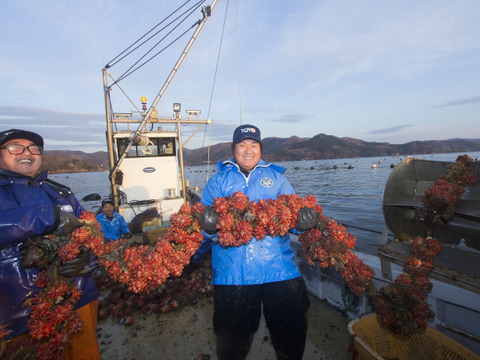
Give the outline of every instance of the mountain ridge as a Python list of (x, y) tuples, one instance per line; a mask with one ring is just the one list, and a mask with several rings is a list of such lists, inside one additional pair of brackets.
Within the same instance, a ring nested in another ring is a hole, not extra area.
[[(480, 139), (466, 139), (458, 138), (443, 140), (413, 141), (402, 144), (392, 144), (385, 142), (368, 142), (363, 140), (347, 137), (338, 138), (334, 136), (321, 133), (309, 138), (294, 136), (288, 138), (268, 137), (263, 139), (262, 159), (272, 162), (348, 158), (425, 154), (480, 151)], [(50, 173), (97, 171), (107, 171), (109, 167), (107, 152), (103, 151), (88, 153), (80, 151), (58, 150), (49, 150), (44, 152), (42, 169), (49, 169)], [(207, 162), (208, 153), (207, 147), (195, 149), (184, 148), (184, 161), (186, 166), (201, 164)], [(232, 157), (231, 142), (215, 144), (210, 147), (210, 161), (215, 163), (220, 159)]]
[[(294, 136), (287, 138), (280, 138), (272, 137), (263, 139), (263, 145), (262, 158), (267, 161), (275, 162), (288, 161), (311, 160), (384, 156), (393, 156), (417, 154), (424, 154), (480, 151), (480, 139), (456, 139), (421, 141), (413, 141), (402, 144), (392, 144), (385, 142), (368, 142), (363, 140), (347, 137), (340, 138), (322, 133), (309, 138), (301, 138)], [(184, 162), (189, 165), (207, 162), (206, 148), (192, 150), (184, 148)], [(210, 160), (216, 162), (219, 158), (224, 159), (232, 156), (230, 143), (223, 143), (210, 146)]]

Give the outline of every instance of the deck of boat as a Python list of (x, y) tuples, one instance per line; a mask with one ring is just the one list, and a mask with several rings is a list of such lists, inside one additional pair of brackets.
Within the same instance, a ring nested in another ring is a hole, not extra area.
[[(210, 298), (205, 297), (196, 303), (178, 310), (162, 314), (141, 314), (135, 315), (135, 322), (129, 326), (121, 325), (117, 319), (108, 318), (99, 322), (97, 336), (101, 351), (103, 360), (163, 359), (161, 360), (206, 359), (213, 360), (217, 358), (215, 354), (215, 337), (212, 326), (213, 306)], [(348, 319), (332, 307), (311, 295), (311, 306), (307, 314), (309, 322), (304, 360), (344, 360), (352, 358), (352, 353), (347, 350), (350, 344), (350, 336), (347, 329)], [(267, 360), (276, 358), (265, 323), (262, 316), (260, 327), (255, 336), (252, 347), (247, 359), (254, 360)]]

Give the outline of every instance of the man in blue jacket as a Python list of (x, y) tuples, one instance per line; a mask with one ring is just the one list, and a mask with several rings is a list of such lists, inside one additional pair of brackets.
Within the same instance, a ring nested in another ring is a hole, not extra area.
[[(235, 129), (232, 144), (233, 158), (217, 163), (217, 172), (208, 182), (202, 194), (202, 202), (206, 207), (203, 215), (196, 214), (206, 237), (200, 251), (204, 251), (208, 243), (212, 243), (212, 260), (214, 292), (214, 331), (217, 337), (217, 354), (219, 359), (245, 359), (249, 351), (253, 337), (258, 328), (262, 309), (275, 351), (278, 359), (301, 359), (303, 355), (308, 324), (305, 314), (310, 305), (304, 281), (298, 268), (291, 248), (289, 235), (271, 237), (267, 235), (263, 240), (252, 239), (248, 244), (237, 247), (224, 247), (215, 241), (217, 228), (217, 215), (211, 206), (215, 198), (229, 196), (238, 191), (245, 193), (252, 202), (261, 199), (275, 199), (281, 194), (293, 194), (294, 190), (284, 175), (285, 168), (261, 160), (262, 145), (260, 129), (252, 125), (242, 125)], [(300, 230), (306, 230), (316, 225), (316, 218), (313, 209), (303, 208), (297, 217)]]
[(128, 226), (123, 216), (118, 213), (114, 211), (114, 207), (113, 203), (110, 199), (106, 199), (102, 201), (102, 212), (96, 216), (97, 220), (101, 226), (104, 237), (105, 242), (115, 241), (121, 238), (131, 238), (131, 234)]
[[(39, 269), (22, 267), (22, 258), (21, 247), (30, 237), (53, 233), (59, 225), (61, 212), (71, 213), (78, 217), (85, 210), (71, 192), (69, 188), (47, 179), (47, 171), (38, 173), (42, 162), (43, 138), (35, 133), (17, 129), (11, 129), (0, 132), (0, 324), (6, 325), (9, 332), (7, 339), (14, 338), (9, 344), (14, 344), (15, 340), (26, 337), (29, 331), (27, 323), (31, 309), (23, 306), (24, 302), (35, 295), (39, 290), (34, 283)], [(77, 286), (82, 292), (82, 297), (75, 306), (84, 325), (84, 330), (74, 335), (71, 340), (71, 346), (65, 351), (65, 359), (101, 359), (96, 337), (97, 305), (99, 294), (92, 278), (87, 276), (79, 276), (90, 261), (90, 253), (88, 251), (78, 258), (60, 266), (59, 271), (61, 275), (74, 277)]]

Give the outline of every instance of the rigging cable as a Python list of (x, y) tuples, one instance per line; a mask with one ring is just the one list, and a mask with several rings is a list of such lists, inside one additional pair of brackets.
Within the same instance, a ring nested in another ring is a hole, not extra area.
[[(198, 22), (196, 22), (179, 36), (162, 49), (147, 60), (134, 69), (132, 69), (152, 51), (181, 25), (185, 22), (187, 18), (193, 14), (193, 12), (197, 10), (198, 6), (193, 9), (191, 8), (189, 9), (190, 13), (182, 20), (151, 48), (142, 56), (128, 69), (122, 75), (117, 82), (122, 80), (136, 71), (145, 65), (157, 56), (168, 48), (182, 37), (186, 35), (191, 29), (198, 25)], [(180, 16), (175, 19), (176, 21)], [(185, 12), (181, 15), (183, 15), (187, 12)], [(172, 21), (169, 25), (174, 22)]]
[[(142, 46), (147, 42), (172, 23), (172, 22), (167, 25), (161, 29), (151, 36), (146, 40), (140, 44), (123, 56), (122, 55), (126, 52), (145, 37), (155, 29), (163, 23), (172, 16), (189, 2), (192, 0), (188, 0), (173, 12), (156, 25), (146, 33), (129, 46), (109, 62), (107, 64), (105, 67), (107, 69), (113, 66)], [(121, 56), (121, 58), (117, 60)]]
[(238, 11), (238, 0), (236, 0), (236, 15), (237, 35), (237, 54), (238, 74), (239, 94), (240, 121), (240, 125), (244, 124), (243, 123), (242, 112), (242, 103), (241, 86), (240, 65), (240, 53), (239, 36), (239, 32)]
[[(124, 90), (118, 85), (118, 81), (116, 82), (115, 81), (113, 77), (112, 77), (110, 73), (107, 73), (108, 75), (114, 82), (110, 87), (110, 89), (112, 85), (116, 83), (119, 90), (122, 92), (127, 99), (132, 105), (139, 114), (141, 112), (134, 102), (133, 102)], [(113, 107), (111, 110), (113, 115)]]
[(219, 65), (220, 57), (223, 41), (225, 29), (227, 13), (228, 13), (228, 9), (229, 1), (227, 0), (227, 2), (222, 29), (220, 40), (219, 49), (218, 48), (217, 59), (215, 69), (214, 77), (212, 85), (211, 93), (208, 111), (207, 116), (207, 118), (209, 118), (213, 100), (213, 96), (214, 94), (216, 81), (218, 70)]
[[(212, 106), (213, 98), (215, 90), (215, 87), (218, 70), (221, 50), (222, 46), (226, 23), (226, 17), (228, 12), (228, 8), (229, 0), (227, 0), (227, 4), (220, 39), (219, 50), (218, 50), (214, 76), (212, 84), (210, 99), (209, 104), (207, 115), (207, 119), (210, 118), (210, 114)], [(210, 143), (207, 147), (207, 182), (209, 177), (210, 157)], [(200, 173), (199, 169), (201, 165), (200, 160), (197, 165), (197, 174), (195, 178), (194, 185), (198, 184), (199, 174)], [(202, 148), (205, 147), (205, 140), (207, 136), (207, 128), (206, 126), (202, 142)], [(207, 127), (209, 132), (208, 136), (209, 142), (211, 137), (211, 125)]]
[[(119, 82), (132, 74), (138, 70), (159, 55), (184, 36), (196, 26), (198, 26), (200, 20), (196, 22), (172, 41), (159, 51), (142, 63), (135, 68), (134, 67), (152, 51), (171, 34), (193, 14), (206, 0), (201, 0), (191, 7), (181, 15), (174, 20), (176, 20), (187, 13), (189, 11), (188, 15), (175, 26), (161, 39), (153, 46), (142, 56), (129, 68), (112, 84), (108, 87), (110, 88)], [(172, 21), (169, 25), (174, 22)]]
[[(207, 119), (210, 118), (210, 114), (212, 106), (214, 94), (219, 65), (221, 52), (222, 48), (225, 30), (226, 26), (226, 22), (228, 11), (229, 0), (227, 0), (224, 18), (220, 40), (215, 69), (214, 76), (212, 84), (210, 99), (209, 104), (207, 115)], [(207, 181), (209, 177), (210, 159), (211, 152), (210, 149), (210, 143), (207, 148)], [(208, 138), (210, 142), (211, 134), (211, 126), (208, 127), (209, 131)], [(204, 135), (204, 140), (201, 147), (205, 147), (205, 139), (206, 135)], [(198, 174), (197, 176), (196, 182), (198, 179)], [(206, 133), (206, 128), (205, 131)]]

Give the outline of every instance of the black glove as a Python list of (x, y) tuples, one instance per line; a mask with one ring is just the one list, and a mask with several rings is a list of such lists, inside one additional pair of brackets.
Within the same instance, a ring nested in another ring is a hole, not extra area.
[(59, 266), (59, 270), (58, 273), (63, 276), (71, 277), (80, 276), (85, 276), (91, 273), (96, 269), (94, 267), (87, 269), (84, 268), (89, 264), (91, 254), (89, 249), (83, 246), (80, 249), (80, 255), (76, 258)]
[(62, 205), (57, 204), (53, 204), (52, 207), (53, 224), (40, 235), (47, 235), (52, 233), (56, 231), (60, 224), (61, 206)]
[(298, 213), (297, 220), (297, 229), (301, 231), (305, 231), (310, 229), (316, 226), (318, 222), (318, 218), (313, 208), (307, 207), (302, 207)]
[(59, 219), (59, 224), (54, 232), (58, 236), (64, 236), (70, 234), (74, 229), (79, 227), (83, 225), (80, 221), (74, 214), (65, 212), (60, 212)]
[(212, 206), (205, 206), (204, 212), (202, 216), (199, 212), (194, 212), (194, 216), (199, 222), (200, 226), (203, 230), (209, 234), (214, 234), (218, 231), (217, 226), (218, 213), (213, 210)]

